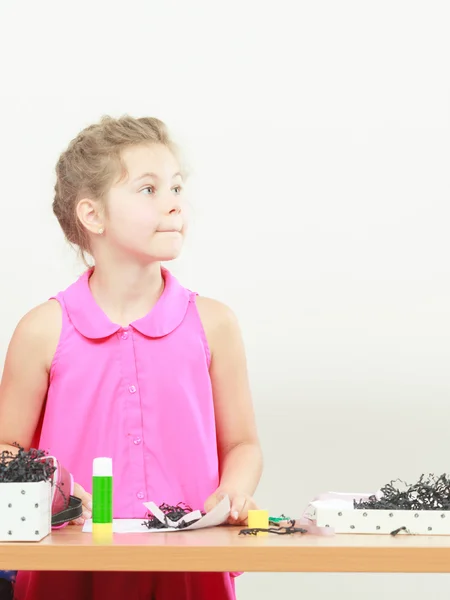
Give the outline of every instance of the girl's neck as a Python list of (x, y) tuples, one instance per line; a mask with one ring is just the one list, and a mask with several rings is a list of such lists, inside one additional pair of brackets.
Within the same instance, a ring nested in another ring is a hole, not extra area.
[(117, 262), (113, 265), (96, 264), (89, 283), (91, 291), (97, 303), (111, 321), (126, 327), (132, 322), (141, 318), (148, 314), (160, 297), (164, 288), (164, 282), (161, 272), (161, 266), (158, 261), (145, 266), (133, 265), (122, 265)]

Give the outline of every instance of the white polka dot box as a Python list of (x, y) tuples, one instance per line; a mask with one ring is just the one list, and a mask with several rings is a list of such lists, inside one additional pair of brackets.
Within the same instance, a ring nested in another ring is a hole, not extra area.
[(318, 527), (328, 529), (337, 534), (403, 534), (426, 535), (450, 535), (450, 511), (437, 509), (401, 510), (397, 509), (365, 508), (355, 508), (354, 501), (366, 501), (375, 496), (371, 494), (339, 493), (329, 492), (320, 496), (309, 504), (304, 514), (306, 518), (314, 522)]
[(51, 532), (51, 501), (52, 491), (51, 482), (46, 481), (32, 482), (18, 483), (14, 482), (0, 483), (0, 542), (23, 542), (40, 541)]

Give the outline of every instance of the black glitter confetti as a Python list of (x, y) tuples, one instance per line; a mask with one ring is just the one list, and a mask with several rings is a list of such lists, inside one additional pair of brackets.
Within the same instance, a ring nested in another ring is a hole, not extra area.
[[(165, 522), (163, 523), (151, 513), (148, 514), (148, 520), (143, 522), (148, 529), (164, 529), (169, 528), (168, 520), (178, 523), (177, 528), (182, 529), (194, 523), (199, 519), (186, 523), (180, 519), (193, 512), (192, 508), (181, 502), (175, 506), (172, 506), (165, 503), (161, 504), (159, 508), (164, 514), (165, 518)], [(205, 513), (201, 513), (203, 517)]]
[(402, 531), (405, 531), (406, 533), (410, 533), (406, 527), (404, 526), (402, 526), (395, 530), (390, 533), (390, 535), (394, 536), (394, 537)]
[(17, 482), (26, 483), (31, 482), (35, 483), (43, 481), (50, 481), (56, 468), (47, 461), (42, 460), (45, 456), (45, 452), (40, 450), (32, 449), (26, 451), (20, 445), (14, 444), (18, 449), (18, 453), (14, 454), (8, 451), (4, 451), (0, 453), (0, 483), (6, 483)]
[(261, 532), (267, 533), (271, 533), (279, 535), (287, 535), (297, 533), (303, 534), (307, 532), (307, 529), (295, 527), (295, 520), (290, 520), (290, 524), (287, 526), (280, 526), (267, 528), (250, 528), (242, 529), (239, 533), (239, 535), (256, 535)]
[(438, 477), (431, 474), (427, 476), (422, 475), (417, 483), (410, 485), (400, 480), (394, 480), (381, 488), (382, 497), (378, 499), (374, 496), (369, 497), (368, 501), (354, 501), (354, 509), (406, 510), (450, 510), (450, 478), (444, 474)]

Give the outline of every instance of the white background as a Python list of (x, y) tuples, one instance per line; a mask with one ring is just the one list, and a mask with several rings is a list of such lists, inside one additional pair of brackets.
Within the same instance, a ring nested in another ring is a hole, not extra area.
[[(450, 369), (449, 165), (450, 161), (450, 5), (444, 0), (236, 1), (61, 2), (0, 0), (1, 213), (0, 224), (1, 273), (0, 360), (4, 355), (14, 326), (23, 313), (70, 283), (83, 269), (65, 243), (51, 210), (54, 165), (59, 153), (81, 128), (105, 114), (155, 115), (165, 120), (183, 145), (193, 171), (191, 183), (192, 227), (185, 254), (172, 268), (185, 285), (230, 304), (239, 316), (247, 345), (250, 373), (266, 465), (257, 500), (272, 513), (300, 514), (310, 498), (323, 490), (373, 491), (396, 476), (413, 482), (421, 473), (449, 471)], [(448, 576), (267, 574), (243, 576), (238, 582), (239, 598), (323, 599), (328, 598), (448, 598)]]

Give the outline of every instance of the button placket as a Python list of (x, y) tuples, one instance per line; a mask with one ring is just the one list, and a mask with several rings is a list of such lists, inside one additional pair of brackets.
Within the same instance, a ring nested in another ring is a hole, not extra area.
[(119, 330), (118, 335), (121, 340), (125, 341), (129, 339), (129, 329), (127, 328), (123, 328)]
[(134, 496), (138, 501), (133, 502), (133, 511), (135, 517), (139, 517), (142, 512), (141, 506), (146, 494), (146, 481), (142, 439), (143, 435), (142, 428), (142, 412), (139, 387), (135, 353), (135, 333), (132, 329), (128, 330), (123, 329), (119, 333), (119, 338), (122, 360), (122, 370), (125, 386), (125, 398), (126, 430), (127, 444), (132, 443), (132, 459), (127, 475), (129, 490), (134, 490)]

